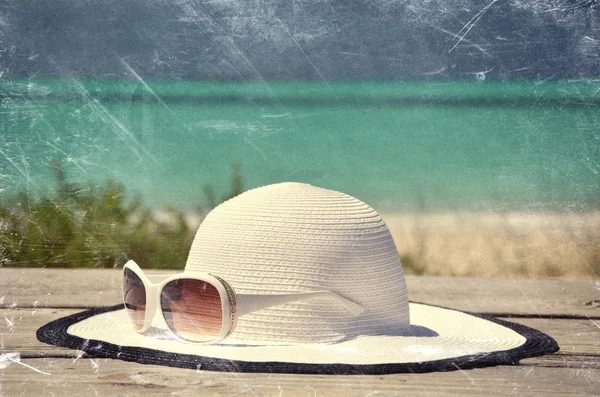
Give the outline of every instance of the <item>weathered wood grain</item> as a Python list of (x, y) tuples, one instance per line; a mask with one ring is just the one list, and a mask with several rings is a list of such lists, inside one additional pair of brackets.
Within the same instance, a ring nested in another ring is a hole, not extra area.
[(80, 356), (84, 353), (78, 351), (54, 346), (39, 342), (36, 337), (36, 331), (42, 326), (53, 320), (81, 311), (81, 309), (0, 309), (0, 351), (18, 353), (23, 357), (44, 357), (48, 356), (59, 357), (75, 357)]
[[(595, 320), (578, 320), (523, 318), (513, 318), (508, 320), (532, 327), (548, 334), (554, 337), (562, 350), (557, 354), (565, 356), (557, 359), (547, 356), (523, 361), (522, 364), (533, 363), (540, 366), (547, 361), (552, 366), (557, 366), (557, 363), (563, 362), (563, 366), (575, 367), (581, 361), (579, 356), (587, 356), (587, 363), (596, 362), (600, 367), (600, 328)], [(51, 321), (80, 311), (80, 309), (0, 309), (0, 320), (5, 320), (0, 327), (0, 345), (3, 351), (18, 352), (24, 357), (39, 357), (43, 356), (64, 357), (75, 357), (81, 353), (77, 351), (51, 346), (37, 341), (35, 334), (38, 328)]]
[(520, 365), (527, 366), (531, 366), (555, 368), (569, 368), (592, 369), (600, 370), (600, 356), (596, 355), (558, 353), (550, 355), (522, 360)]
[[(117, 360), (91, 359), (77, 351), (50, 346), (37, 341), (35, 333), (38, 328), (50, 321), (79, 311), (83, 308), (119, 304), (120, 270), (0, 269), (0, 331), (0, 353), (20, 353), (22, 365), (5, 359), (0, 364), (0, 395), (125, 395), (129, 396), (178, 395), (212, 395), (335, 396), (414, 395), (418, 396), (513, 395), (529, 396), (564, 395), (600, 395), (600, 291), (595, 283), (554, 280), (502, 280), (432, 277), (407, 277), (411, 300), (471, 311), (512, 314), (511, 320), (543, 331), (554, 337), (562, 348), (558, 354), (523, 360), (520, 365), (451, 372), (413, 375), (407, 374), (380, 376), (322, 376), (202, 372), (165, 367), (141, 365)], [(41, 374), (33, 368), (52, 375)]]
[(410, 300), (448, 307), (468, 311), (498, 314), (518, 314), (540, 316), (563, 316), (568, 315), (594, 317), (600, 317), (600, 284), (592, 282), (557, 280), (507, 279), (484, 279), (460, 277), (427, 277), (407, 276), (407, 282)]
[[(411, 301), (428, 303), (474, 312), (551, 316), (576, 316), (600, 318), (600, 284), (593, 282), (553, 280), (501, 279), (482, 279), (455, 277), (428, 277), (406, 276)], [(17, 306), (22, 307), (95, 307), (120, 303), (120, 269), (0, 269), (0, 306), (5, 307)]]
[(120, 302), (120, 271), (112, 269), (13, 269), (0, 269), (0, 300), (3, 307), (81, 307), (81, 308), (112, 305)]
[(222, 373), (150, 366), (105, 359), (72, 359), (23, 359), (23, 363), (51, 375), (43, 375), (29, 368), (13, 363), (0, 372), (1, 392), (7, 396), (25, 395), (30, 396), (80, 395), (157, 396), (173, 395), (180, 396), (223, 396), (246, 395), (271, 396), (374, 396), (378, 395), (453, 396), (483, 395), (488, 396), (549, 396), (553, 395), (592, 396), (600, 394), (600, 370), (534, 367), (498, 367), (475, 370), (422, 374), (405, 374), (378, 376), (315, 376), (307, 375)]
[(584, 319), (586, 320), (572, 319), (568, 320), (562, 319), (519, 318), (503, 318), (503, 319), (528, 326), (548, 334), (556, 340), (560, 347), (560, 353), (574, 355), (582, 354), (589, 355), (597, 355), (600, 361), (600, 322), (596, 320)]

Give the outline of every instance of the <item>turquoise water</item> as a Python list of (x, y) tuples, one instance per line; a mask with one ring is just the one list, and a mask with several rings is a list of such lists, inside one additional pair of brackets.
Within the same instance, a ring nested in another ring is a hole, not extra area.
[(0, 188), (8, 193), (26, 189), (34, 194), (51, 186), (50, 159), (61, 160), (71, 180), (96, 181), (111, 177), (125, 184), (129, 194), (140, 194), (148, 205), (159, 208), (171, 205), (190, 210), (205, 204), (203, 187), (209, 183), (220, 196), (228, 192), (233, 164), (240, 163), (246, 188), (284, 181), (299, 181), (339, 190), (357, 196), (381, 211), (512, 210), (586, 210), (600, 207), (600, 83), (572, 82), (397, 83), (241, 82), (124, 82), (67, 80), (43, 81), (0, 81)]

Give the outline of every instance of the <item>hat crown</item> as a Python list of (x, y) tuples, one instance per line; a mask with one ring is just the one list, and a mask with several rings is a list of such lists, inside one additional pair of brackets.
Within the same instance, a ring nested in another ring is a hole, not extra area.
[(377, 212), (361, 201), (346, 194), (301, 183), (286, 182), (250, 190), (220, 205), (208, 214), (200, 226), (192, 245), (185, 270), (211, 273), (223, 278), (240, 294), (287, 294), (330, 290), (363, 306), (366, 310), (361, 315), (353, 316), (331, 300), (311, 300), (269, 308), (241, 317), (230, 339), (236, 339), (293, 343), (325, 343), (365, 335), (397, 334), (410, 324), (406, 286), (399, 256), (389, 230)]

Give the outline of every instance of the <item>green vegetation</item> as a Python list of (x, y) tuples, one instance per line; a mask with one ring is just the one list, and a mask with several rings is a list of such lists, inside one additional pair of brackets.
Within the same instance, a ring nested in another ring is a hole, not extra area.
[[(129, 258), (146, 268), (183, 269), (196, 229), (182, 211), (171, 208), (159, 215), (145, 206), (140, 197), (128, 197), (122, 185), (110, 179), (98, 184), (71, 182), (58, 162), (53, 160), (51, 167), (55, 173), (56, 189), (35, 197), (24, 192), (5, 197), (0, 194), (0, 267), (86, 267), (109, 268), (122, 266)], [(426, 211), (424, 202), (421, 198), (417, 214), (391, 215), (386, 219), (401, 249), (400, 253), (405, 273), (420, 275), (499, 277), (565, 277), (597, 280), (600, 270), (600, 213), (566, 214), (460, 214), (433, 214)], [(205, 204), (198, 212), (206, 213), (218, 204), (243, 192), (241, 167), (234, 165), (230, 193), (217, 195), (210, 185), (204, 188)]]
[[(57, 186), (54, 192), (36, 198), (23, 192), (11, 197), (0, 197), (0, 266), (29, 267), (93, 267), (108, 268), (120, 266), (129, 259), (133, 259), (145, 268), (160, 268), (183, 269), (195, 231), (191, 230), (182, 212), (172, 208), (168, 210), (168, 220), (158, 220), (152, 211), (144, 206), (141, 198), (127, 199), (124, 186), (111, 179), (99, 184), (70, 183), (58, 161), (52, 161), (50, 165), (55, 174)], [(231, 198), (243, 191), (240, 167), (236, 165), (233, 171), (232, 192), (223, 199)], [(218, 204), (211, 187), (205, 187), (209, 209)]]

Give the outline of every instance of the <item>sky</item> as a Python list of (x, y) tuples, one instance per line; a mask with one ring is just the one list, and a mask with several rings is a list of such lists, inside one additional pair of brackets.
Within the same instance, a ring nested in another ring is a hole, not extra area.
[(482, 2), (477, 0), (367, 0), (353, 1), (331, 0), (293, 1), (273, 0), (171, 0), (110, 0), (88, 1), (58, 0), (5, 0), (0, 3), (0, 75), (4, 78), (41, 78), (45, 77), (135, 79), (134, 71), (146, 79), (249, 79), (350, 80), (521, 79), (590, 78), (600, 76), (600, 4), (596, 1), (561, 1), (496, 0)]

